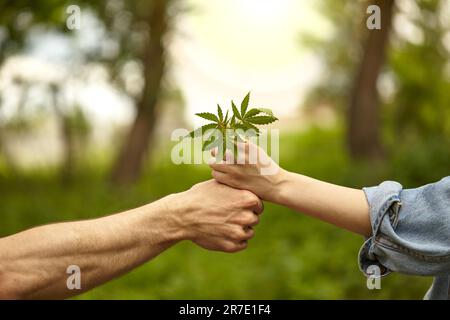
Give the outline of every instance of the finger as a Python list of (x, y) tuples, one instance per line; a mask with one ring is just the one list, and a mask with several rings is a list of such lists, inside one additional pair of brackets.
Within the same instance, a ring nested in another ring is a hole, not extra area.
[(242, 241), (228, 241), (223, 244), (223, 249), (221, 250), (225, 252), (232, 253), (237, 252), (245, 249), (246, 247), (247, 249), (248, 244), (246, 240)]
[(259, 222), (259, 216), (252, 211), (247, 211), (249, 212), (245, 212), (242, 216), (239, 223), (245, 228), (250, 228), (257, 225)]
[(260, 221), (259, 215), (252, 213), (252, 217), (253, 216), (247, 224), (248, 227), (251, 228), (259, 224), (259, 219)]
[(212, 173), (212, 177), (218, 182), (224, 184), (229, 184), (229, 179), (227, 174), (219, 171), (213, 170)]
[(248, 247), (248, 243), (247, 240), (245, 240), (235, 244), (237, 252), (237, 251), (241, 251), (247, 248)]
[(228, 239), (235, 242), (239, 242), (246, 239), (246, 234), (244, 230), (238, 226), (234, 226), (236, 227), (232, 228), (227, 236)]
[(222, 162), (218, 164), (215, 158), (211, 158), (208, 162), (209, 167), (213, 170), (221, 172), (226, 173), (230, 172), (230, 165)]
[(258, 201), (255, 201), (255, 202), (251, 208), (253, 212), (257, 215), (259, 215), (263, 213), (264, 209), (264, 205), (262, 201), (258, 197)]
[(246, 227), (244, 228), (245, 234), (245, 239), (243, 240), (247, 241), (253, 238), (255, 234), (255, 231), (250, 227)]

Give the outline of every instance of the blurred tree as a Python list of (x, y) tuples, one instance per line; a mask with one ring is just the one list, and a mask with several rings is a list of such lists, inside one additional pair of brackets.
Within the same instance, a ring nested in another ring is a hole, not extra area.
[[(64, 13), (66, 1), (62, 0), (36, 1), (15, 0), (0, 0), (0, 70), (3, 65), (7, 57), (20, 52), (25, 46), (28, 33), (35, 25), (51, 25), (60, 30), (64, 30)], [(14, 162), (6, 147), (4, 124), (0, 121), (0, 151), (7, 163), (10, 170), (14, 170)], [(22, 96), (18, 105), (20, 107), (24, 107), (26, 97)], [(2, 102), (0, 99), (0, 106)]]
[[(448, 0), (397, 1), (394, 21), (398, 20), (391, 32), (390, 46), (386, 50), (387, 59), (385, 66), (381, 68), (384, 53), (381, 49), (386, 43), (387, 34), (381, 34), (383, 30), (367, 32), (365, 21), (368, 16), (366, 12), (368, 1), (352, 1), (338, 2), (331, 0), (317, 1), (318, 9), (328, 20), (335, 31), (332, 37), (322, 39), (305, 35), (302, 40), (319, 54), (325, 66), (323, 79), (319, 85), (311, 91), (307, 103), (309, 107), (322, 103), (335, 106), (338, 113), (346, 119), (349, 146), (353, 145), (354, 154), (379, 155), (381, 132), (387, 133), (394, 145), (399, 136), (411, 142), (415, 139), (434, 139), (440, 141), (443, 146), (447, 144), (450, 137), (450, 58), (449, 46), (444, 46), (450, 30), (450, 23), (445, 10)], [(390, 5), (382, 13), (382, 19), (388, 19), (389, 15), (383, 13), (393, 9), (393, 1), (380, 1), (380, 7)], [(406, 34), (405, 30), (414, 31)]]
[(332, 30), (332, 34), (326, 37), (319, 36), (308, 33), (301, 34), (301, 40), (304, 45), (312, 49), (319, 57), (324, 65), (323, 70), (322, 78), (318, 85), (310, 92), (306, 103), (307, 107), (313, 107), (318, 104), (323, 103), (331, 105), (334, 107), (339, 115), (345, 114), (348, 107), (348, 102), (352, 88), (354, 77), (357, 71), (357, 62), (361, 60), (363, 52), (363, 43), (364, 35), (361, 23), (365, 16), (364, 1), (345, 1), (319, 0), (314, 2), (317, 9), (329, 23)]
[(415, 2), (418, 9), (417, 14), (413, 15), (400, 11), (402, 20), (415, 30), (414, 38), (406, 39), (398, 34), (396, 44), (389, 54), (389, 61), (395, 84), (395, 96), (387, 105), (387, 115), (392, 121), (394, 135), (401, 135), (406, 139), (416, 139), (420, 137), (427, 140), (441, 141), (448, 145), (450, 141), (450, 37), (450, 19), (445, 8), (448, 4), (448, 0), (423, 0)]
[[(188, 8), (179, 5), (179, 0), (138, 0), (134, 1), (114, 0), (106, 0), (102, 2), (84, 1), (104, 25), (106, 33), (99, 42), (97, 48), (90, 53), (89, 60), (100, 62), (107, 67), (116, 86), (135, 101), (136, 111), (136, 116), (124, 140), (112, 170), (111, 179), (115, 184), (124, 184), (132, 182), (138, 178), (141, 171), (144, 158), (148, 156), (158, 114), (158, 108), (162, 103), (164, 90), (170, 90), (165, 84), (164, 77), (166, 70), (166, 51), (164, 41), (170, 34), (171, 29), (174, 25), (174, 17)], [(142, 81), (142, 86), (138, 89), (128, 86), (126, 79), (132, 71), (134, 77), (139, 77)]]
[[(144, 157), (148, 154), (149, 147), (157, 116), (157, 109), (161, 101), (166, 63), (164, 40), (173, 24), (172, 19), (179, 11), (186, 9), (175, 5), (178, 0), (138, 0), (134, 1), (114, 0), (95, 1), (81, 0), (76, 3), (81, 7), (82, 19), (81, 28), (94, 27), (99, 31), (100, 37), (93, 47), (86, 50), (77, 50), (78, 60), (82, 62), (92, 62), (99, 63), (106, 67), (110, 74), (112, 82), (119, 89), (131, 97), (136, 102), (136, 117), (125, 140), (113, 168), (112, 179), (115, 183), (124, 183), (134, 181), (139, 175)], [(44, 2), (14, 1), (0, 0), (0, 20), (5, 22), (5, 27), (0, 27), (0, 58), (19, 52), (24, 46), (27, 34), (36, 24), (67, 32), (65, 21), (67, 6), (71, 3), (60, 0), (52, 0)], [(142, 87), (130, 86), (127, 80), (131, 71), (134, 77), (142, 80)], [(68, 145), (64, 150), (72, 150)], [(94, 21), (99, 24), (90, 25)], [(64, 125), (61, 127), (64, 135)], [(69, 143), (69, 139), (63, 139)], [(71, 158), (67, 154), (66, 159)]]
[(86, 146), (89, 135), (91, 132), (91, 127), (82, 110), (78, 105), (71, 108), (64, 102), (61, 93), (63, 86), (59, 84), (54, 83), (51, 84), (49, 89), (53, 106), (54, 112), (57, 116), (63, 148), (63, 160), (61, 168), (61, 177), (63, 182), (67, 183), (72, 181), (78, 155), (83, 154), (78, 150)]
[(140, 173), (144, 157), (148, 154), (149, 146), (156, 121), (157, 113), (156, 109), (159, 103), (162, 89), (162, 83), (166, 67), (164, 39), (168, 31), (170, 22), (169, 15), (169, 4), (170, 0), (156, 0), (147, 2), (143, 8), (135, 7), (133, 14), (135, 24), (143, 24), (147, 25), (149, 33), (140, 56), (143, 66), (144, 86), (140, 97), (137, 103), (137, 114), (120, 152), (112, 173), (112, 181), (118, 184), (123, 184), (131, 182), (137, 179)]
[[(374, 4), (381, 9), (381, 29), (368, 30), (367, 40), (365, 40), (364, 51), (361, 63), (355, 79), (351, 95), (348, 115), (349, 119), (348, 124), (348, 141), (351, 154), (354, 157), (378, 158), (382, 155), (382, 149), (380, 141), (380, 116), (379, 95), (377, 87), (377, 83), (380, 72), (385, 60), (385, 53), (391, 28), (394, 5), (394, 0), (378, 0), (371, 1), (366, 5)], [(367, 30), (365, 18), (362, 24), (362, 28)]]
[[(335, 105), (339, 113), (345, 116), (347, 127), (347, 141), (351, 154), (355, 157), (376, 157), (381, 154), (378, 93), (377, 88), (377, 80), (383, 64), (388, 36), (390, 32), (394, 0), (358, 1), (351, 1), (339, 2), (327, 0), (318, 1), (318, 10), (327, 18), (334, 30), (334, 35), (327, 39), (320, 39), (306, 35), (303, 39), (306, 43), (320, 54), (325, 64), (325, 74), (321, 84), (310, 93), (308, 104), (313, 105), (319, 102)], [(381, 8), (382, 30), (368, 30), (366, 24), (367, 16), (366, 11), (369, 4), (376, 4)]]
[[(3, 160), (7, 167), (12, 173), (16, 173), (16, 167), (12, 157), (7, 147), (6, 142), (5, 131), (7, 131), (5, 127), (1, 118), (0, 119), (0, 159)], [(1, 113), (2, 103), (2, 98), (0, 93), (0, 111)]]
[(6, 57), (21, 51), (26, 43), (26, 38), (30, 29), (37, 25), (50, 26), (61, 31), (65, 31), (65, 9), (70, 2), (66, 0), (26, 1), (28, 0), (0, 0), (0, 68), (4, 62)]

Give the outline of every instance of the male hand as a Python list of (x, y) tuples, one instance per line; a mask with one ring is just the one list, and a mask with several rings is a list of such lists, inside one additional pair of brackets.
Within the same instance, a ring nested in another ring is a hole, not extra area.
[(211, 250), (215, 250), (227, 252), (236, 252), (247, 248), (247, 241), (254, 236), (254, 232), (253, 227), (259, 223), (259, 216), (263, 210), (263, 205), (260, 199), (252, 193), (248, 191), (235, 189), (219, 183), (213, 180), (209, 180), (195, 185), (188, 191), (178, 194), (178, 224), (182, 229), (184, 234), (184, 238), (192, 241), (202, 247)]

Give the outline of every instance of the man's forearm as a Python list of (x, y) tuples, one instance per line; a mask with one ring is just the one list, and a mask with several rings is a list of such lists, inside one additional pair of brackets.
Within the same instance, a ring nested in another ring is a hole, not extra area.
[(291, 208), (353, 232), (366, 236), (371, 235), (371, 227), (369, 217), (369, 207), (363, 191), (340, 186), (324, 182), (301, 175), (284, 171), (277, 187), (278, 191), (274, 193), (276, 195), (273, 201), (277, 203)]
[[(81, 293), (122, 274), (158, 255), (183, 237), (172, 212), (167, 208), (175, 196), (169, 196), (151, 204), (121, 213), (97, 219), (75, 222), (60, 223), (38, 227), (4, 238), (0, 240), (0, 298), (65, 298)], [(67, 268), (72, 265), (79, 266), (81, 273), (81, 290), (68, 290), (66, 280), (71, 275), (66, 273)]]

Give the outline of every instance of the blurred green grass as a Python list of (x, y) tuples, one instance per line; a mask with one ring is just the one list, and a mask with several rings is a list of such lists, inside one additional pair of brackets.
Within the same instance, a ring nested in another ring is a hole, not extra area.
[[(180, 243), (152, 261), (124, 276), (77, 297), (81, 299), (421, 299), (431, 282), (432, 278), (407, 276), (393, 274), (382, 280), (382, 290), (367, 290), (365, 277), (358, 271), (357, 254), (362, 242), (362, 238), (279, 206), (266, 203), (266, 210), (247, 251), (235, 254), (208, 252), (187, 242)], [(62, 184), (58, 177), (56, 167), (15, 175), (0, 168), (0, 236), (5, 236), (33, 226), (54, 222), (97, 217), (145, 204), (170, 193), (183, 191), (195, 183), (210, 178), (210, 172), (206, 166), (173, 165), (169, 160), (169, 152), (164, 152), (147, 169), (142, 178), (135, 186), (121, 189), (113, 188), (106, 183), (107, 166), (99, 164), (92, 165), (81, 170), (71, 185)], [(396, 179), (410, 187), (438, 180), (449, 172), (449, 151), (440, 144), (405, 145), (393, 146), (389, 163), (369, 164), (350, 161), (345, 152), (343, 133), (338, 130), (312, 129), (305, 133), (281, 136), (280, 163), (285, 168), (331, 182), (358, 188), (377, 184), (386, 179)]]

